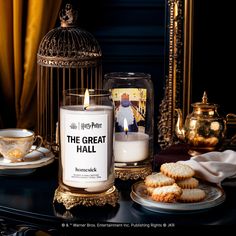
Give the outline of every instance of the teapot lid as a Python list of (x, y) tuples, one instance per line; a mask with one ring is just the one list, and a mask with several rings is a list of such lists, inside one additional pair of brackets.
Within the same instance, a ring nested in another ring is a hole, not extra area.
[(207, 109), (215, 109), (219, 106), (217, 104), (209, 103), (208, 104), (208, 99), (206, 91), (204, 91), (202, 99), (202, 102), (193, 103), (192, 105), (194, 108)]

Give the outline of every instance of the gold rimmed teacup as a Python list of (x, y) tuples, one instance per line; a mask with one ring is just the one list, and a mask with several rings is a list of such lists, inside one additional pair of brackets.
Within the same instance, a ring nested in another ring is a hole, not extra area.
[[(1, 129), (0, 132), (0, 152), (3, 156), (6, 161), (11, 162), (19, 162), (23, 161), (23, 158), (29, 153), (40, 148), (43, 142), (43, 138), (39, 135), (36, 135), (32, 130), (16, 128), (11, 128), (7, 129)], [(39, 140), (37, 143), (36, 148), (31, 150), (32, 145), (37, 141), (38, 140)]]

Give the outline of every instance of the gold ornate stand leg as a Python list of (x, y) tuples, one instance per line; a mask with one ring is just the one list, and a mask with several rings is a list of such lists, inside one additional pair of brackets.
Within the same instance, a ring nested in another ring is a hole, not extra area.
[(71, 192), (65, 189), (61, 186), (59, 186), (56, 190), (54, 196), (53, 202), (56, 203), (54, 202), (62, 203), (68, 211), (71, 208), (79, 205), (88, 207), (91, 206), (102, 206), (106, 204), (111, 204), (109, 205), (115, 206), (118, 201), (119, 197), (118, 192), (115, 186), (112, 187), (108, 190), (104, 192), (100, 193), (82, 194)]
[(152, 166), (150, 165), (146, 166), (138, 167), (115, 167), (115, 177), (120, 179), (122, 180), (126, 180), (130, 179), (132, 180), (136, 180), (140, 178), (144, 179), (146, 176), (152, 173)]

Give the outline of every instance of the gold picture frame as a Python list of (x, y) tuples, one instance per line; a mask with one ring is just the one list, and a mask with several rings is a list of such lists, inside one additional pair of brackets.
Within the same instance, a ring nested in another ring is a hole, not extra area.
[(165, 90), (163, 99), (160, 105), (160, 117), (158, 121), (158, 142), (161, 148), (164, 149), (177, 141), (174, 134), (176, 120), (175, 111), (176, 108), (182, 108), (184, 118), (189, 113), (190, 107), (191, 95), (192, 51), (193, 27), (193, 0), (166, 0), (167, 8), (168, 36), (168, 70), (165, 83)]

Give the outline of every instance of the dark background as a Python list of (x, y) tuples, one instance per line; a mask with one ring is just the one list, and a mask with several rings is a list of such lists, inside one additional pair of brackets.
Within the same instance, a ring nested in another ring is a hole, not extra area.
[[(154, 106), (154, 121), (155, 125), (154, 136), (157, 142), (157, 122), (159, 114), (159, 105), (164, 95), (164, 90), (165, 78), (164, 74), (166, 25), (165, 24), (165, 0), (101, 0), (97, 1), (91, 0), (84, 0), (78, 1), (74, 0), (70, 2), (79, 10), (79, 27), (84, 29), (92, 33), (99, 43), (103, 54), (102, 61), (103, 71), (103, 75), (110, 72), (142, 72), (150, 74), (153, 82), (154, 90), (154, 104), (149, 104)], [(64, 4), (69, 1), (64, 1)]]
[[(79, 27), (83, 28), (93, 34), (98, 41), (101, 47), (103, 55), (103, 74), (116, 71), (137, 72), (143, 72), (151, 74), (152, 79), (155, 91), (154, 98), (155, 139), (157, 139), (157, 125), (159, 113), (159, 105), (164, 95), (165, 75), (167, 75), (168, 63), (168, 55), (164, 52), (168, 53), (167, 36), (167, 27), (165, 7), (166, 0), (101, 0), (97, 1), (89, 0), (80, 0), (82, 1), (71, 0), (72, 4), (79, 9)], [(234, 30), (234, 9), (232, 5), (212, 0), (194, 0), (194, 6), (193, 65), (192, 82), (192, 94), (191, 103), (200, 102), (204, 91), (208, 93), (208, 102), (219, 104), (218, 113), (225, 116), (228, 113), (236, 113), (236, 106), (234, 105), (236, 90), (232, 84), (234, 79), (234, 51), (235, 53), (233, 32)]]
[(233, 84), (235, 80), (235, 39), (234, 32), (235, 12), (234, 8), (230, 2), (209, 0), (194, 0), (194, 33), (193, 56), (192, 101), (196, 102), (200, 101), (204, 90), (206, 90), (209, 102), (220, 104), (218, 110), (220, 114), (225, 115), (228, 113), (236, 113), (236, 107), (235, 103), (236, 99), (236, 88)]
[[(150, 73), (155, 90), (154, 101), (155, 138), (157, 138), (157, 125), (159, 113), (159, 105), (164, 95), (165, 75), (168, 75), (164, 64), (168, 64), (168, 55), (164, 52), (168, 52), (166, 43), (168, 39), (166, 38), (167, 29), (165, 9), (167, 0), (101, 0), (97, 1), (91, 0), (64, 0), (62, 6), (69, 2), (73, 4), (79, 11), (79, 26), (93, 34), (98, 41), (101, 47), (103, 55), (103, 75), (110, 72), (120, 71), (125, 72), (141, 72)], [(234, 64), (235, 49), (234, 44), (235, 39), (234, 34), (234, 8), (231, 4), (221, 1), (217, 2), (213, 0), (194, 0), (194, 26), (193, 49), (192, 100), (192, 102), (200, 102), (204, 91), (208, 93), (209, 102), (219, 104), (219, 113), (225, 115), (230, 112), (236, 113), (236, 105), (234, 104), (236, 91), (232, 83), (235, 81)]]

